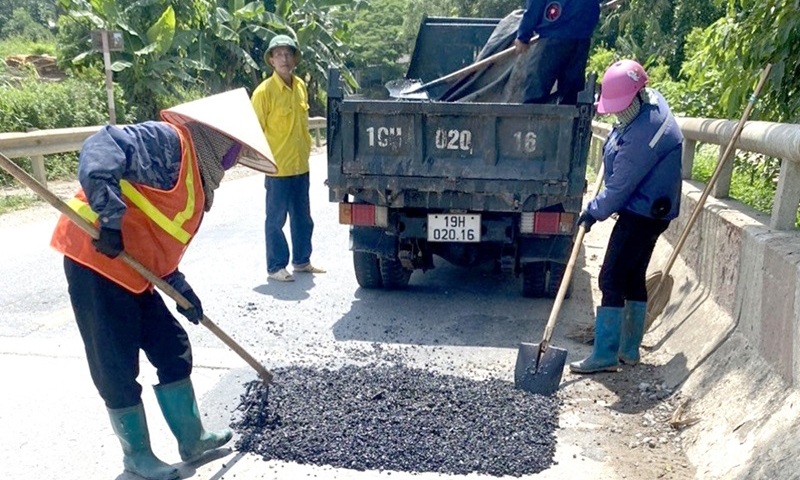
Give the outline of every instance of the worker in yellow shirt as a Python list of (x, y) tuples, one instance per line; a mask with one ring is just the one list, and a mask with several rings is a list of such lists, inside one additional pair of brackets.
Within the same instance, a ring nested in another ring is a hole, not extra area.
[(273, 74), (259, 85), (252, 94), (251, 101), (264, 133), (273, 153), (279, 172), (265, 177), (266, 201), (266, 213), (265, 228), (268, 278), (284, 282), (294, 281), (293, 275), (286, 270), (289, 263), (289, 248), (283, 229), (288, 213), (292, 244), (292, 264), (294, 272), (324, 273), (326, 271), (311, 264), (313, 222), (310, 213), (309, 190), (309, 160), (311, 145), (311, 138), (308, 126), (308, 113), (309, 105), (306, 84), (293, 72), (300, 59), (300, 52), (295, 41), (287, 35), (277, 35), (270, 42), (263, 59), (273, 68)]

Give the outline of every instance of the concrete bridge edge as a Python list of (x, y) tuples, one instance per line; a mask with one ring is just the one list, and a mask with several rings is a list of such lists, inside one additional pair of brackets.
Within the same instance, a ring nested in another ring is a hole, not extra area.
[[(689, 457), (696, 467), (698, 479), (800, 479), (800, 437), (794, 434), (800, 427), (800, 395), (797, 387), (800, 377), (800, 231), (777, 232), (768, 228), (769, 217), (733, 200), (719, 200), (709, 197), (670, 273), (675, 281), (668, 306), (645, 338), (644, 345), (664, 361), (665, 381), (690, 399), (684, 417), (697, 417), (700, 422), (683, 430), (684, 441)], [(661, 269), (688, 220), (700, 196), (703, 184), (685, 180), (683, 185), (682, 212), (659, 242), (651, 264), (652, 272)]]

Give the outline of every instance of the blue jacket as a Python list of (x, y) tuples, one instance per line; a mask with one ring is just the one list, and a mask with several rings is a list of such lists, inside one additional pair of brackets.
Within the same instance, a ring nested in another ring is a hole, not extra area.
[(517, 38), (526, 43), (531, 39), (534, 33), (538, 33), (541, 38), (547, 38), (590, 39), (599, 18), (599, 0), (527, 0), (525, 9), (518, 28)]
[(650, 218), (673, 220), (679, 214), (681, 183), (681, 160), (683, 136), (663, 96), (653, 89), (646, 89), (645, 100), (638, 115), (626, 127), (613, 129), (604, 146), (604, 188), (589, 204), (587, 208), (590, 214), (600, 222), (616, 212), (630, 212)]
[(165, 190), (175, 185), (179, 174), (182, 154), (179, 137), (174, 128), (164, 122), (148, 121), (143, 123), (120, 127), (111, 125), (104, 127), (87, 139), (82, 146), (79, 156), (78, 178), (92, 208), (96, 212), (105, 220), (103, 226), (116, 229), (121, 229), (121, 218), (125, 211), (126, 206), (121, 194), (119, 183), (121, 179)]

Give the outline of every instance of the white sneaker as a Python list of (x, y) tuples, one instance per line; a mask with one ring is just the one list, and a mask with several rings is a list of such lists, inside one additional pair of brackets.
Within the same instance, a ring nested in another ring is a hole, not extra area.
[(284, 268), (283, 268), (275, 272), (268, 274), (268, 278), (283, 282), (293, 282), (294, 280), (293, 276)]

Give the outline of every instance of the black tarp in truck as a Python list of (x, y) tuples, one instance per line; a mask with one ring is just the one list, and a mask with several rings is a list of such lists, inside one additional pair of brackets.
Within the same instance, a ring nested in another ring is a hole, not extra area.
[(328, 183), (331, 201), (339, 203), (340, 222), (351, 226), (351, 245), (358, 284), (366, 288), (402, 288), (408, 284), (412, 271), (434, 268), (433, 255), (466, 268), (493, 261), (499, 269), (522, 275), (522, 291), (527, 297), (555, 296), (570, 251), (576, 222), (581, 208), (593, 112), (593, 80), (576, 105), (472, 103), (454, 103), (425, 100), (365, 100), (345, 95), (337, 71), (331, 70), (328, 89)]

